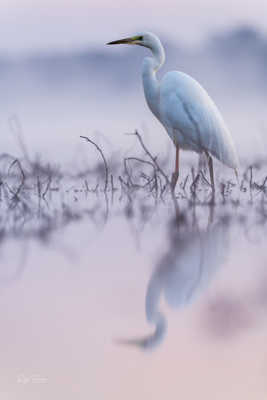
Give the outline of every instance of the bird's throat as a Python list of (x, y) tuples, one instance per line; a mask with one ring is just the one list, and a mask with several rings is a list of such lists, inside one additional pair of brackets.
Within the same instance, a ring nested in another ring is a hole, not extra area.
[(155, 62), (156, 61), (152, 58), (148, 57), (144, 59), (142, 75), (144, 92), (147, 103), (150, 109), (154, 115), (158, 118), (159, 118), (159, 82), (156, 75)]

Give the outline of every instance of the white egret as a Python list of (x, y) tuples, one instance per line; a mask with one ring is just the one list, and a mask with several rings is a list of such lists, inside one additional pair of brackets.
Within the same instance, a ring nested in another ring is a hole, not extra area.
[(190, 150), (200, 154), (204, 153), (207, 157), (208, 161), (211, 182), (213, 193), (215, 189), (214, 182), (213, 161), (211, 156), (213, 156), (229, 167), (234, 169), (237, 175), (238, 161), (233, 141), (231, 136), (218, 109), (205, 90), (198, 82), (188, 75), (182, 72), (176, 71), (168, 72), (159, 83), (156, 73), (162, 66), (165, 60), (165, 54), (164, 49), (158, 37), (152, 33), (146, 32), (131, 37), (106, 43), (109, 45), (122, 44), (138, 45), (146, 47), (151, 50), (153, 57), (145, 57), (143, 63), (142, 75), (145, 98), (150, 109), (157, 119), (162, 123), (173, 142), (176, 148), (176, 152), (175, 171), (172, 176), (172, 188), (174, 189), (178, 179), (179, 173), (179, 149)]

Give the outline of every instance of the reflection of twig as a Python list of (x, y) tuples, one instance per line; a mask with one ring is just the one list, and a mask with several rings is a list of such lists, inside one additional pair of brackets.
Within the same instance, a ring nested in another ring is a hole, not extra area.
[(15, 198), (17, 199), (20, 192), (24, 184), (25, 180), (25, 174), (22, 168), (20, 161), (17, 159), (15, 159), (11, 164), (9, 167), (8, 171), (8, 175), (14, 165), (17, 165), (20, 171), (21, 175), (21, 182), (19, 186), (15, 192), (8, 187), (9, 189), (12, 193), (14, 197), (12, 198), (16, 199)]
[(221, 186), (221, 188), (220, 192), (222, 196), (223, 202), (224, 205), (226, 201), (225, 188), (226, 190), (226, 184), (222, 182), (220, 186)]
[(252, 192), (253, 184), (253, 167), (251, 166), (249, 167), (250, 175), (249, 181), (250, 193), (250, 201), (252, 204), (253, 200)]
[(193, 198), (197, 197), (196, 196), (196, 192), (197, 184), (199, 180), (200, 176), (201, 175), (197, 174), (196, 177), (194, 177), (193, 170), (192, 171), (192, 175), (194, 178), (192, 184), (191, 183), (190, 188)]
[(265, 193), (266, 191), (266, 187), (265, 185), (267, 181), (267, 175), (264, 179), (262, 184), (260, 185), (255, 182), (255, 184), (254, 184), (257, 190), (259, 190), (259, 192), (261, 192)]
[(46, 195), (50, 188), (52, 182), (52, 178), (50, 175), (48, 178), (48, 181), (45, 189), (42, 195), (42, 198), (45, 199)]
[(111, 187), (112, 193), (118, 189), (114, 186), (114, 179), (112, 173), (111, 175)]
[(100, 153), (103, 160), (104, 165), (105, 169), (105, 181), (104, 190), (106, 193), (108, 186), (108, 166), (104, 155), (103, 152), (99, 146), (93, 141), (87, 137), (85, 136), (79, 136), (82, 138), (86, 140), (90, 143), (94, 145), (98, 151)]

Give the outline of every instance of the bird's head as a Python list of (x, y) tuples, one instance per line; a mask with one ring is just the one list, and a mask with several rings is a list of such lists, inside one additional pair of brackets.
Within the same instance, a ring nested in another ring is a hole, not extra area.
[[(120, 345), (131, 346), (137, 348), (141, 350), (151, 350), (157, 347), (163, 341), (167, 331), (167, 323), (166, 319), (162, 313), (158, 311), (153, 311), (153, 315), (147, 315), (148, 320), (156, 325), (156, 328), (153, 334), (137, 338), (123, 339), (119, 339), (115, 340), (115, 343)], [(150, 314), (150, 310), (149, 313)]]
[(138, 338), (124, 339), (117, 339), (113, 342), (119, 345), (121, 345), (138, 349), (142, 351), (152, 351), (160, 345), (164, 338), (165, 334), (165, 332), (163, 332), (159, 334), (155, 333), (154, 334)]
[(149, 49), (153, 49), (155, 46), (159, 45), (160, 42), (157, 36), (152, 33), (148, 32), (143, 32), (145, 33), (140, 33), (133, 36), (118, 40), (117, 40), (107, 43), (107, 45), (124, 44), (133, 45), (137, 45), (149, 48)]
[(154, 335), (150, 336), (147, 336), (138, 338), (124, 339), (117, 339), (113, 342), (119, 345), (130, 346), (138, 348), (141, 350), (145, 350), (151, 348), (149, 347), (153, 347), (154, 337)]

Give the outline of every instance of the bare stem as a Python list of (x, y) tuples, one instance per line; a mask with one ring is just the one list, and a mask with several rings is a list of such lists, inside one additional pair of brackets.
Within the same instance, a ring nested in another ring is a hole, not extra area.
[(103, 160), (105, 171), (105, 179), (104, 192), (106, 192), (108, 187), (108, 166), (104, 155), (103, 152), (99, 146), (93, 141), (89, 138), (85, 136), (79, 136), (84, 139), (90, 143), (94, 145), (100, 154)]
[(138, 139), (141, 146), (145, 152), (152, 161), (156, 167), (157, 169), (164, 178), (166, 182), (166, 186), (172, 187), (170, 182), (169, 179), (165, 173), (159, 165), (155, 156), (154, 158), (144, 143), (142, 138), (136, 129), (136, 131), (132, 134), (136, 136), (137, 136)]

